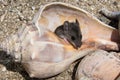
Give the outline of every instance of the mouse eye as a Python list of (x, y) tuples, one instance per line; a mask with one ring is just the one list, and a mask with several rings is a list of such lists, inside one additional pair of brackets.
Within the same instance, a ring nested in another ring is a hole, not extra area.
[(75, 38), (74, 35), (73, 37), (72, 35), (71, 38), (74, 42)]

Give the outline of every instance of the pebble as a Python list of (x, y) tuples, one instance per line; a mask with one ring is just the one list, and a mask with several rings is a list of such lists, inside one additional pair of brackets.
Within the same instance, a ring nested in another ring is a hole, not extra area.
[(118, 4), (115, 0), (113, 3), (114, 5), (118, 5)]
[(3, 22), (7, 13), (7, 11), (5, 11), (5, 12), (1, 17), (0, 21)]
[(2, 72), (5, 72), (7, 70), (6, 67), (3, 67), (2, 70)]
[(31, 8), (34, 12), (35, 8), (33, 5)]
[(9, 4), (4, 0), (0, 0), (0, 2), (6, 6), (7, 5)]
[(76, 0), (74, 1), (79, 2), (81, 0)]
[(91, 10), (94, 10), (96, 8), (93, 6), (91, 6)]

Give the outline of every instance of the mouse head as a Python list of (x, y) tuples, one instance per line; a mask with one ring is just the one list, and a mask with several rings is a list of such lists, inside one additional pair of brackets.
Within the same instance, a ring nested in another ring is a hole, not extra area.
[(78, 49), (81, 45), (81, 38), (82, 40), (81, 30), (80, 29), (78, 19), (77, 21), (77, 18), (75, 22), (71, 22), (65, 21), (63, 25), (63, 28), (64, 34), (66, 38), (74, 47)]

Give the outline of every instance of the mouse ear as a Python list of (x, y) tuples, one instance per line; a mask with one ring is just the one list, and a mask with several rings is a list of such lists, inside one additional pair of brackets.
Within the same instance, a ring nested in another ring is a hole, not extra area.
[(79, 24), (79, 23), (77, 19), (76, 20), (76, 24), (80, 25)]
[(69, 22), (67, 21), (65, 21), (63, 25), (63, 29), (66, 31), (68, 31), (69, 27)]

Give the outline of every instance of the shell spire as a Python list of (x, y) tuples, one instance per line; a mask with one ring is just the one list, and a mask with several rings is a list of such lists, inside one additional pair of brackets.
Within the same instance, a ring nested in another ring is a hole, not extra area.
[(21, 61), (21, 53), (22, 55), (21, 51), (22, 45), (21, 45), (23, 38), (24, 40), (25, 34), (28, 30), (25, 29), (29, 29), (25, 27), (28, 25), (23, 25), (16, 34), (11, 35), (11, 36), (6, 38), (5, 40), (1, 42), (0, 47), (3, 51), (6, 51), (8, 55), (11, 55), (14, 59), (16, 61)]

